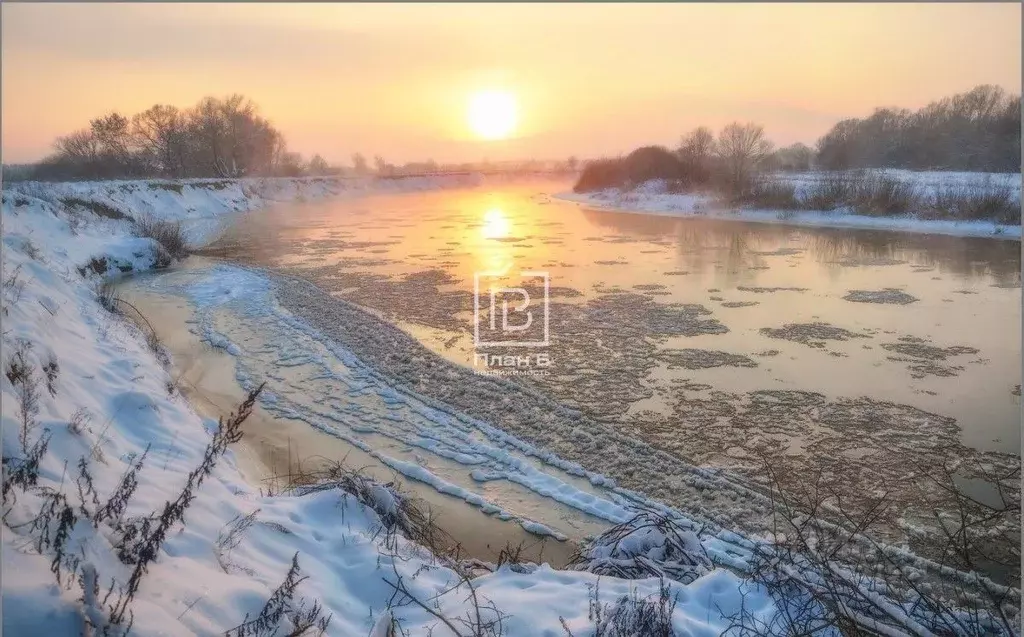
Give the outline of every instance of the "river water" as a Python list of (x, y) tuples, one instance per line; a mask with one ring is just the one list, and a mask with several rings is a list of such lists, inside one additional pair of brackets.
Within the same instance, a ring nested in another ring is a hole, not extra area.
[[(616, 519), (614, 484), (693, 511), (726, 527), (764, 524), (748, 501), (767, 484), (766, 465), (784, 487), (821, 474), (860, 507), (883, 487), (901, 510), (892, 528), (926, 524), (930, 509), (943, 506), (941, 490), (928, 487), (921, 471), (946, 466), (980, 498), (991, 498), (990, 478), (1019, 464), (1021, 356), (1020, 243), (1013, 241), (650, 216), (590, 209), (549, 196), (568, 187), (565, 183), (536, 183), (302, 203), (244, 215), (208, 250), (206, 261), (186, 271), (140, 279), (135, 290), (187, 296), (200, 310), (204, 336), (236, 355), (240, 378), (267, 378), (280, 414), (335, 433), (396, 463), (410, 463), (442, 478), (441, 492), (471, 491), (508, 515), (536, 520), (571, 536)], [(513, 319), (532, 316), (529, 329), (502, 330), (490, 321), (488, 285), (496, 280), (529, 293), (529, 307), (510, 304)], [(513, 450), (489, 424), (538, 448)], [(739, 494), (708, 495), (710, 483), (736, 485)], [(416, 397), (386, 395), (392, 386), (411, 388)], [(550, 511), (527, 501), (547, 497)], [(266, 276), (227, 263), (266, 269)], [(462, 416), (487, 424), (467, 426)]]

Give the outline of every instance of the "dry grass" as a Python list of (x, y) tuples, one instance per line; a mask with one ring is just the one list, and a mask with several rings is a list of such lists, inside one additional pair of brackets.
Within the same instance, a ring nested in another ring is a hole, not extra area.
[(1003, 223), (1016, 224), (1021, 222), (1021, 205), (1012, 188), (1007, 185), (997, 185), (986, 179), (944, 185), (938, 189), (925, 213), (929, 217), (942, 219), (993, 220)]

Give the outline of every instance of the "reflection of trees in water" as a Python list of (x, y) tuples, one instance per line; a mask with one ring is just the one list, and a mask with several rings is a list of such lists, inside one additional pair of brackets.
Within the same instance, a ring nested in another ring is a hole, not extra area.
[(920, 263), (936, 267), (942, 272), (972, 279), (990, 276), (1000, 284), (1010, 284), (1020, 282), (1021, 255), (1021, 244), (1015, 241), (974, 238), (963, 238), (943, 236), (932, 236), (928, 245), (920, 252)]
[(824, 264), (835, 264), (846, 261), (854, 262), (887, 259), (899, 259), (895, 254), (895, 240), (891, 234), (879, 233), (861, 233), (853, 234), (849, 231), (836, 229), (822, 229), (807, 235), (807, 251), (817, 262)]
[(593, 225), (604, 228), (610, 228), (620, 232), (625, 232), (647, 236), (670, 237), (674, 233), (676, 226), (683, 224), (682, 220), (670, 217), (613, 212), (593, 209), (583, 208), (582, 213), (585, 219)]
[(1020, 281), (1020, 244), (1015, 241), (935, 235), (837, 229), (816, 229), (808, 232), (808, 252), (821, 264), (837, 268), (844, 264), (869, 263), (881, 260), (894, 260), (905, 261), (917, 266), (935, 267), (941, 272), (971, 279), (992, 276), (999, 284), (1011, 284)]
[(694, 218), (676, 219), (656, 216), (584, 210), (583, 215), (592, 223), (624, 233), (675, 239), (683, 268), (698, 271), (709, 269), (717, 262), (723, 265), (727, 285), (750, 275), (747, 270), (767, 265), (766, 259), (755, 253), (788, 245), (788, 238), (795, 233), (802, 239), (795, 246), (805, 248), (811, 256), (834, 276), (838, 276), (838, 268), (857, 263), (867, 264), (890, 260), (905, 261), (914, 265), (938, 268), (940, 272), (970, 279), (993, 277), (997, 284), (1010, 285), (1020, 282), (1021, 255), (1019, 241), (837, 228), (797, 228), (789, 226)]

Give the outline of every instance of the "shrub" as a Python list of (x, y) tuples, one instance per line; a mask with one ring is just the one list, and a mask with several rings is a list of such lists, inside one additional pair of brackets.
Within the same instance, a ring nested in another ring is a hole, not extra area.
[(574, 192), (580, 193), (589, 192), (623, 186), (626, 180), (624, 164), (622, 158), (607, 158), (586, 162), (574, 188)]
[[(677, 599), (671, 592), (666, 580), (660, 579), (659, 594), (641, 598), (634, 589), (629, 595), (623, 595), (613, 603), (602, 603), (599, 598), (599, 583), (591, 588), (588, 618), (594, 622), (594, 637), (673, 637), (677, 635), (672, 621)], [(576, 637), (569, 628), (565, 619), (560, 617), (563, 629), (568, 637)]]
[(29, 438), (38, 424), (36, 417), (39, 411), (39, 403), (40, 393), (38, 389), (39, 380), (34, 367), (29, 359), (29, 355), (32, 349), (32, 343), (20, 338), (16, 343), (13, 351), (5, 366), (5, 375), (14, 388), (18, 409), (18, 416), (20, 425), (19, 438), (23, 451), (27, 452), (29, 448)]
[(631, 519), (613, 527), (581, 546), (571, 558), (567, 568), (626, 579), (642, 579), (652, 577), (667, 578), (688, 584), (711, 570), (712, 564), (695, 531), (682, 526), (680, 522), (657, 510), (643, 508)]
[(294, 553), (291, 566), (283, 581), (273, 593), (256, 617), (251, 620), (247, 613), (242, 624), (224, 633), (230, 637), (271, 637), (278, 634), (282, 627), (289, 631), (287, 635), (298, 637), (304, 635), (325, 635), (332, 618), (330, 614), (324, 614), (322, 605), (316, 601), (307, 609), (303, 600), (295, 601), (296, 588), (308, 577), (302, 576), (298, 562), (298, 553)]
[(151, 182), (148, 186), (152, 189), (157, 189), (169, 191), (178, 194), (182, 194), (183, 184), (171, 182)]
[[(23, 457), (10, 457), (4, 456), (2, 464), (3, 468), (2, 495), (3, 503), (7, 505), (9, 497), (13, 497), (15, 487), (23, 491), (27, 490), (37, 484), (39, 476), (40, 463), (47, 450), (50, 438), (50, 434), (47, 430), (31, 447), (26, 450)], [(5, 519), (9, 509), (5, 508), (4, 513)]]
[(800, 198), (803, 208), (811, 210), (831, 211), (849, 204), (853, 197), (853, 193), (861, 176), (838, 172), (822, 173), (820, 178), (812, 182), (803, 192)]
[(118, 210), (102, 202), (87, 200), (75, 197), (66, 197), (59, 200), (67, 207), (72, 207), (76, 206), (84, 208), (92, 212), (98, 216), (117, 220), (126, 219), (126, 215)]
[(381, 521), (375, 532), (382, 535), (385, 546), (393, 547), (399, 534), (432, 550), (436, 554), (442, 554), (453, 548), (451, 538), (438, 528), (421, 502), (402, 492), (394, 482), (382, 483), (361, 474), (357, 471), (346, 467), (341, 462), (330, 462), (319, 470), (305, 471), (300, 468), (296, 474), (289, 465), (290, 484), (285, 488), (300, 494), (332, 489), (339, 489), (349, 494), (361, 504), (375, 511)]
[(165, 267), (170, 265), (171, 260), (185, 258), (189, 253), (188, 246), (183, 227), (180, 221), (166, 221), (156, 220), (150, 217), (143, 217), (135, 221), (135, 232), (136, 236), (151, 238), (157, 243), (161, 250), (157, 258), (156, 267)]
[(800, 207), (800, 203), (796, 197), (796, 190), (794, 184), (769, 177), (761, 177), (755, 181), (749, 191), (740, 197), (739, 203), (750, 204), (757, 207), (775, 210), (794, 210)]
[(675, 180), (681, 176), (681, 165), (677, 156), (664, 147), (658, 146), (647, 146), (636, 149), (623, 159), (623, 163), (626, 180), (629, 186), (635, 186), (651, 180)]
[(15, 305), (19, 302), (25, 286), (26, 282), (20, 278), (22, 263), (5, 273), (0, 289), (2, 293), (3, 307), (2, 312), (5, 316), (9, 313), (9, 308)]
[(986, 219), (1004, 223), (1021, 223), (1021, 206), (1019, 198), (1015, 197), (1012, 189), (1007, 185), (994, 185), (988, 178), (968, 183), (959, 183), (947, 184), (938, 188), (926, 212), (928, 216), (935, 218), (970, 220)]
[(98, 302), (104, 309), (113, 314), (119, 314), (121, 310), (120, 306), (121, 300), (117, 292), (116, 287), (112, 281), (108, 280), (104, 280), (98, 284), (96, 289)]
[[(236, 412), (219, 419), (218, 426), (205, 450), (200, 464), (187, 475), (185, 485), (175, 500), (166, 502), (162, 510), (118, 524), (117, 529), (119, 536), (115, 543), (118, 557), (125, 564), (134, 566), (118, 602), (110, 608), (110, 624), (120, 625), (129, 615), (129, 607), (151, 563), (156, 560), (171, 528), (184, 520), (185, 513), (194, 500), (205, 478), (211, 475), (217, 462), (226, 452), (229, 446), (242, 438), (241, 425), (249, 416), (265, 384), (261, 384), (249, 393)], [(129, 494), (121, 497), (125, 502), (134, 490), (134, 478), (123, 479), (118, 491)], [(120, 515), (124, 509), (120, 509), (112, 514)]]
[(624, 158), (608, 158), (591, 161), (585, 165), (574, 188), (577, 193), (594, 191), (609, 188), (634, 187), (651, 180), (664, 180), (678, 187), (685, 185), (690, 181), (684, 173), (683, 167), (677, 156), (664, 147), (658, 146), (647, 146), (636, 149)]
[(890, 176), (882, 175), (876, 175), (855, 181), (852, 188), (853, 208), (859, 214), (871, 216), (889, 216), (908, 213), (915, 209), (918, 205), (919, 199), (917, 188), (910, 182), (900, 180)]
[(47, 359), (44, 363), (42, 367), (46, 380), (46, 387), (52, 398), (55, 397), (57, 392), (56, 387), (56, 383), (60, 370), (58, 362), (54, 354), (50, 353)]

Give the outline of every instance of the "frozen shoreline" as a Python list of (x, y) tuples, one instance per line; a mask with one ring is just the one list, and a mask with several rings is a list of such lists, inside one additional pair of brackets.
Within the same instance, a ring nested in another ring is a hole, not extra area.
[(911, 216), (889, 217), (875, 217), (837, 211), (830, 212), (812, 211), (784, 211), (741, 209), (728, 210), (715, 208), (711, 197), (693, 194), (671, 194), (645, 191), (641, 188), (636, 191), (623, 191), (612, 189), (590, 193), (565, 192), (553, 194), (554, 198), (582, 205), (625, 214), (641, 214), (679, 218), (695, 218), (797, 226), (858, 229), (1014, 240), (1021, 241), (1021, 226), (1006, 225), (987, 221), (957, 221), (917, 219)]

